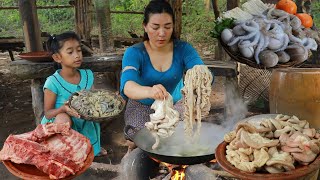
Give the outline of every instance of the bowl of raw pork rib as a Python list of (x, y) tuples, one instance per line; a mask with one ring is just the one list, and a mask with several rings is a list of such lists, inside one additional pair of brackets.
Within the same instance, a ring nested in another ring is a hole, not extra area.
[(280, 180), (317, 179), (320, 162), (320, 133), (315, 129), (310, 127), (306, 120), (300, 120), (298, 117), (279, 114), (263, 114), (250, 117), (237, 124), (233, 131), (224, 135), (224, 140), (217, 148), (215, 153), (217, 160), (223, 169), (233, 175), (237, 178), (251, 180), (261, 179), (274, 180)]
[(94, 158), (93, 149), (91, 145), (90, 140), (78, 132), (71, 129), (68, 123), (63, 124), (49, 123), (44, 125), (38, 125), (35, 130), (23, 134), (11, 135), (7, 138), (0, 153), (0, 159), (9, 171), (18, 178), (29, 180), (60, 179), (72, 179), (84, 172), (91, 164)]
[(224, 49), (232, 59), (255, 68), (276, 68), (297, 67), (301, 65), (309, 58), (313, 51), (317, 51), (318, 45), (320, 41), (318, 32), (312, 29), (313, 21), (311, 15), (304, 13), (297, 13), (296, 5), (293, 1), (281, 0), (276, 4), (266, 4), (259, 0), (249, 0), (242, 5), (231, 10), (224, 12), (215, 22), (215, 28), (211, 32), (212, 37), (217, 38)]

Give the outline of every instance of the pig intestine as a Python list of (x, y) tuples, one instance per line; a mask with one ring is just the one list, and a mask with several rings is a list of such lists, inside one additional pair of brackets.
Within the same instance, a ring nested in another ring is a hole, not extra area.
[[(201, 123), (201, 119), (209, 114), (210, 108), (211, 106), (210, 101), (211, 89), (211, 85), (213, 77), (209, 69), (204, 65), (195, 65), (193, 68), (188, 70), (185, 76), (184, 85), (182, 92), (184, 96), (184, 126), (186, 139), (190, 140), (194, 140), (198, 138), (200, 134)], [(193, 132), (193, 127), (195, 120), (197, 123), (197, 128), (194, 134)]]
[(249, 172), (254, 172), (258, 170), (264, 169), (270, 173), (278, 173), (295, 169), (295, 164), (307, 165), (313, 162), (320, 152), (320, 135), (314, 128), (310, 128), (309, 123), (305, 120), (300, 120), (295, 116), (291, 116), (279, 114), (274, 118), (263, 119), (259, 123), (255, 125), (251, 122), (247, 121), (238, 123), (236, 129), (230, 132), (224, 136), (224, 141), (229, 143), (226, 147), (226, 159), (238, 169)]
[(150, 115), (150, 122), (146, 122), (145, 125), (147, 128), (151, 133), (155, 139), (156, 140), (152, 147), (152, 149), (156, 149), (159, 145), (160, 141), (160, 137), (162, 138), (166, 138), (172, 135), (176, 126), (179, 121), (179, 112), (176, 110), (174, 110), (173, 101), (172, 97), (169, 93), (167, 98), (163, 100), (155, 100), (153, 104), (151, 105), (151, 109), (155, 110), (155, 112), (151, 114)]

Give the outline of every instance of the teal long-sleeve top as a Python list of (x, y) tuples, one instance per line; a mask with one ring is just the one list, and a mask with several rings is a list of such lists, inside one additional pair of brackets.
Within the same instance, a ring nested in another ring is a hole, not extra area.
[[(192, 68), (195, 65), (199, 65), (204, 64), (196, 50), (188, 43), (180, 40), (174, 40), (173, 58), (171, 67), (167, 71), (161, 72), (155, 69), (152, 64), (149, 56), (143, 42), (134, 45), (126, 49), (122, 61), (122, 69), (120, 85), (120, 93), (125, 99), (129, 99), (124, 93), (124, 87), (127, 81), (133, 81), (140, 85), (145, 86), (152, 86), (158, 84), (162, 84), (171, 95), (172, 95), (174, 103), (180, 100), (182, 97), (181, 89), (183, 88), (183, 76), (185, 71)], [(139, 100), (142, 104), (149, 105), (153, 104), (154, 99), (145, 99)]]

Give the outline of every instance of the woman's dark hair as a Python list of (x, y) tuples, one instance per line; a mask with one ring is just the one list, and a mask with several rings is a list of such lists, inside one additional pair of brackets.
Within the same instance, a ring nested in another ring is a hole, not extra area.
[(76, 33), (72, 31), (68, 31), (58, 35), (53, 34), (55, 35), (50, 36), (46, 44), (48, 52), (49, 50), (52, 54), (57, 53), (59, 53), (60, 49), (62, 48), (64, 44), (67, 40), (74, 39), (80, 42), (81, 42), (80, 38), (79, 37)]
[[(81, 40), (78, 35), (74, 32), (73, 31), (69, 31), (58, 35), (54, 35), (48, 37), (50, 38), (47, 40), (46, 47), (48, 51), (52, 54), (59, 53), (60, 49), (62, 48), (64, 44), (67, 40), (74, 39), (80, 42), (81, 42)], [(61, 69), (61, 65), (59, 63), (55, 62), (54, 63), (54, 69)]]
[[(153, 14), (167, 13), (172, 16), (173, 23), (175, 22), (175, 18), (173, 10), (170, 4), (165, 0), (151, 0), (147, 6), (145, 7), (144, 14), (143, 24), (146, 25), (149, 21), (150, 15)], [(144, 35), (143, 40), (149, 40), (149, 38), (146, 32), (144, 32)], [(174, 29), (171, 38), (171, 39), (175, 39), (175, 36)]]

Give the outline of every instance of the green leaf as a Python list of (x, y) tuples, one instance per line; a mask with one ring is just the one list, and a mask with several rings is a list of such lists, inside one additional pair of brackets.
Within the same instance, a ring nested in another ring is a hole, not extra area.
[(227, 28), (231, 28), (235, 25), (234, 24), (235, 19), (231, 18), (222, 18), (224, 19), (214, 21), (214, 27), (212, 31), (210, 33), (213, 38), (219, 38), (222, 31)]

